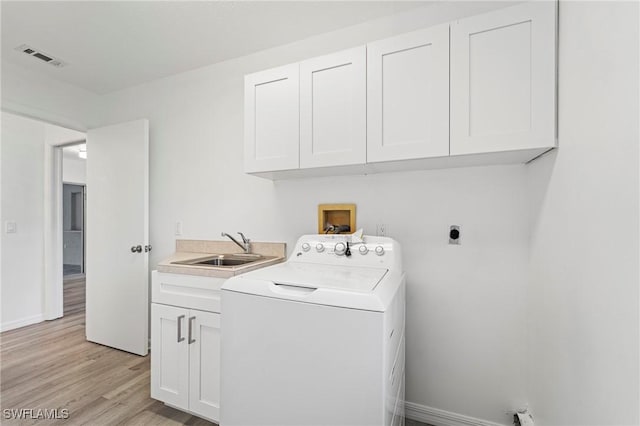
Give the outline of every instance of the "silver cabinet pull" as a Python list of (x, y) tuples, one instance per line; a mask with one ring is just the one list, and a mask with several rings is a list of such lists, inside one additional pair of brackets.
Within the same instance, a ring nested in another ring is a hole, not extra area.
[(177, 342), (180, 343), (180, 342), (185, 340), (185, 339), (182, 335), (182, 321), (185, 317), (185, 315), (181, 315), (177, 317)]
[(131, 252), (134, 253), (141, 253), (142, 251), (142, 246), (140, 245), (136, 245), (138, 246), (132, 246), (131, 248)]
[(145, 245), (144, 250), (146, 252), (150, 252), (152, 250), (152, 246), (150, 245)]
[(195, 342), (196, 340), (192, 338), (193, 330), (193, 322), (196, 318), (197, 317), (193, 316), (189, 318), (188, 338), (188, 344), (191, 344)]

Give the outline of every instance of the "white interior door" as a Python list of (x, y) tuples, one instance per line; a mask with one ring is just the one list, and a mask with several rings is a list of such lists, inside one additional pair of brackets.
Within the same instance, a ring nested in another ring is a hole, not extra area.
[(148, 243), (148, 121), (144, 119), (91, 130), (87, 132), (87, 177), (86, 286), (86, 332), (87, 340), (140, 355), (148, 354), (148, 253), (146, 249)]

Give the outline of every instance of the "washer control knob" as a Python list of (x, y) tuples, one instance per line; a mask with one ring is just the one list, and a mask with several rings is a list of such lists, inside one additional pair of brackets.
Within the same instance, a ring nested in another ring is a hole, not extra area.
[(384, 255), (384, 250), (383, 246), (377, 246), (375, 249), (375, 251), (376, 255), (380, 256)]
[(318, 243), (316, 246), (316, 249), (318, 253), (319, 253), (323, 252), (325, 248), (323, 244), (322, 243)]
[(365, 255), (367, 254), (369, 250), (366, 245), (361, 245), (359, 249), (360, 254)]
[(308, 252), (310, 249), (310, 244), (308, 243), (303, 243), (301, 247), (304, 252)]
[(344, 255), (346, 251), (346, 244), (342, 242), (338, 242), (335, 246), (334, 248), (334, 252), (338, 255)]

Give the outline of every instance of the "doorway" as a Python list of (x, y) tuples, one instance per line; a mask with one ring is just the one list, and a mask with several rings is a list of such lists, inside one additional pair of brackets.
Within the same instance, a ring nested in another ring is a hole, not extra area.
[(84, 275), (85, 259), (85, 185), (69, 183), (63, 183), (63, 275), (65, 278), (75, 277)]
[(86, 157), (86, 143), (68, 145), (58, 149), (62, 149), (62, 260), (63, 284), (63, 316), (85, 308), (86, 298), (86, 283), (85, 276), (86, 254)]

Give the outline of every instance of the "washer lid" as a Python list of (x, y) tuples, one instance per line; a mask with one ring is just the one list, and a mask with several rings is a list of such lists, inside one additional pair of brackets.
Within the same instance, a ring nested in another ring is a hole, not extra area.
[(319, 264), (296, 262), (286, 262), (280, 264), (250, 272), (242, 275), (247, 278), (270, 281), (276, 284), (322, 289), (333, 289), (352, 292), (365, 293), (372, 292), (387, 273), (388, 269)]

